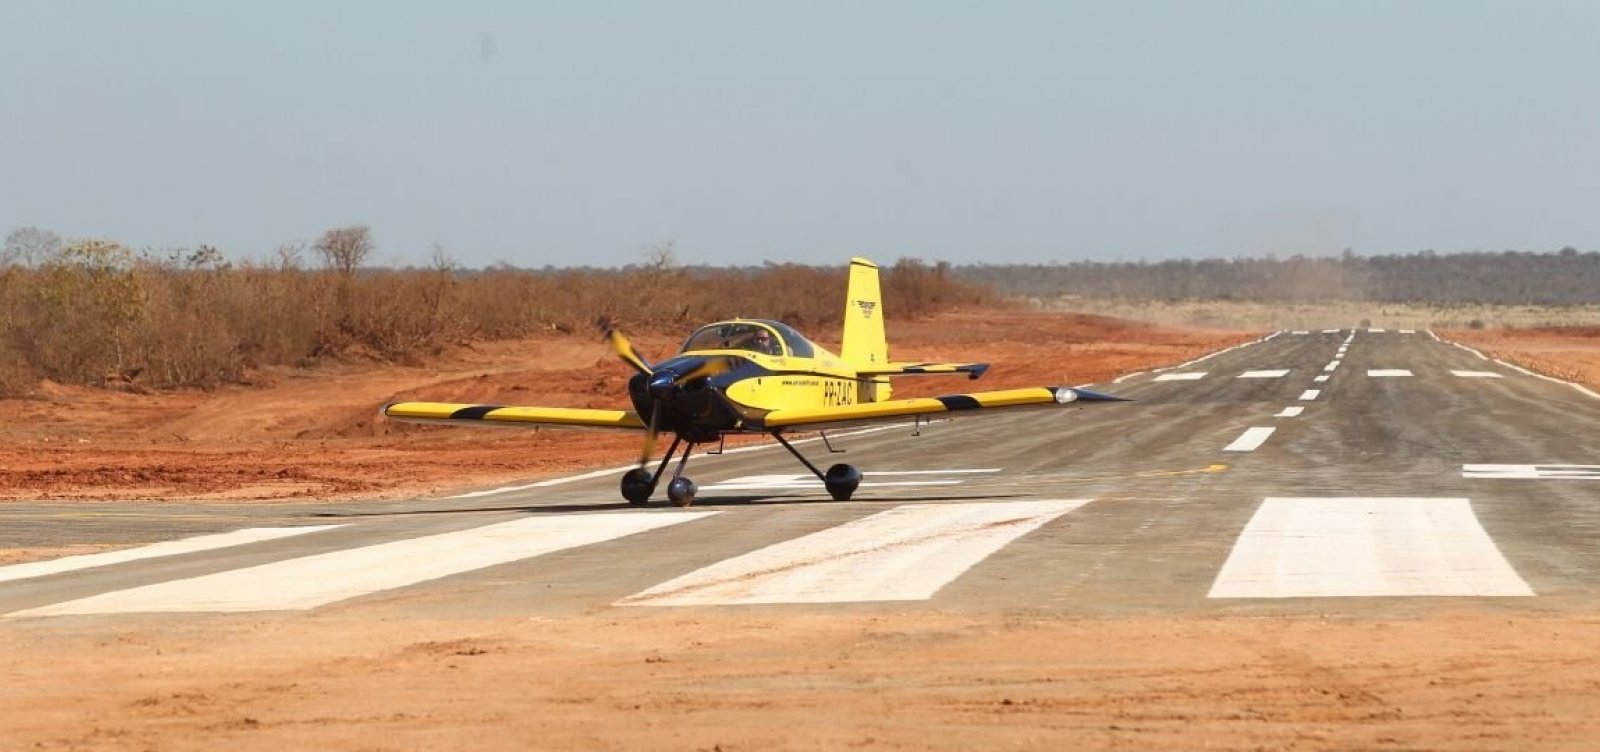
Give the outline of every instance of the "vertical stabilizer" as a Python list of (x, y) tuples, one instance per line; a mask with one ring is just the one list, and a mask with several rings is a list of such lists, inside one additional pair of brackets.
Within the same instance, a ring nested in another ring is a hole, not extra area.
[[(878, 267), (864, 258), (853, 258), (850, 263), (841, 352), (840, 357), (856, 368), (881, 367), (889, 362)], [(887, 377), (875, 377), (870, 385), (863, 385), (862, 402), (888, 400), (890, 389)]]

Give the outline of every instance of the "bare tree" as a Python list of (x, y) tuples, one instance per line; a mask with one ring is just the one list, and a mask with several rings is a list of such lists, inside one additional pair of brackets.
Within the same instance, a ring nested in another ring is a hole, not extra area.
[(328, 267), (336, 270), (345, 275), (352, 275), (362, 264), (374, 249), (369, 226), (353, 225), (346, 227), (328, 230), (317, 243), (315, 248), (323, 257)]
[(429, 268), (433, 271), (446, 274), (454, 272), (461, 265), (443, 245), (436, 243), (431, 246)]
[(284, 270), (296, 269), (300, 268), (303, 254), (306, 248), (306, 242), (298, 239), (279, 244), (275, 250), (279, 269)]
[(678, 262), (676, 244), (674, 240), (664, 240), (641, 248), (640, 253), (644, 260), (644, 266), (648, 269), (659, 272), (663, 272), (676, 267)]
[(19, 265), (26, 267), (33, 267), (55, 256), (62, 246), (62, 240), (56, 233), (31, 226), (17, 228), (7, 235), (3, 248), (0, 252), (0, 266)]

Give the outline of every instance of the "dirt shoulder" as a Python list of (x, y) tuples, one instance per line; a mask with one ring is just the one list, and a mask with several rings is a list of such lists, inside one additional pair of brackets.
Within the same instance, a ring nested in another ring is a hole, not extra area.
[[(0, 499), (164, 500), (270, 500), (396, 498), (520, 480), (629, 461), (637, 450), (637, 436), (601, 432), (413, 426), (388, 422), (377, 415), (379, 405), (399, 399), (624, 408), (628, 370), (593, 337), (554, 336), (460, 348), (418, 367), (363, 363), (261, 373), (257, 385), (205, 392), (135, 393), (44, 384), (35, 398), (0, 401), (10, 419), (0, 426)], [(1181, 329), (1082, 315), (1020, 311), (967, 311), (890, 325), (892, 352), (897, 359), (935, 358), (988, 361), (994, 366), (980, 383), (945, 377), (897, 380), (897, 397), (1019, 386), (1105, 382), (1121, 373), (1174, 363), (1253, 336), (1242, 332)], [(678, 344), (677, 334), (635, 334), (640, 351), (653, 358), (671, 353)]]
[(1458, 330), (1438, 332), (1444, 338), (1474, 347), (1494, 357), (1549, 375), (1596, 389), (1600, 387), (1600, 327), (1545, 327), (1524, 329)]
[(332, 609), (319, 616), (124, 620), (115, 628), (63, 621), (0, 630), (10, 694), (0, 709), (0, 724), (14, 748), (202, 750), (547, 749), (634, 750), (888, 749), (1407, 750), (1591, 749), (1600, 716), (1600, 669), (1591, 658), (1600, 625), (1594, 617), (1441, 611), (1402, 619), (1070, 618), (1022, 614), (976, 615), (878, 609), (871, 613), (760, 610), (610, 611), (568, 618), (370, 619)]

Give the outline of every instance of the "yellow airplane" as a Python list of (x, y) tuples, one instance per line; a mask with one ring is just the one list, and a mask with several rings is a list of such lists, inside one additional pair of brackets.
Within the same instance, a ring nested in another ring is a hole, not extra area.
[[(822, 481), (833, 500), (848, 500), (861, 484), (863, 473), (849, 464), (835, 464), (823, 473), (792, 446), (783, 434), (797, 430), (817, 430), (947, 412), (981, 409), (1059, 406), (1083, 402), (1110, 402), (1122, 399), (1076, 387), (1035, 387), (911, 399), (891, 399), (891, 375), (963, 373), (976, 380), (989, 367), (982, 363), (892, 362), (888, 356), (877, 265), (857, 257), (850, 265), (841, 354), (832, 354), (783, 323), (767, 320), (736, 319), (709, 324), (692, 332), (677, 355), (653, 366), (641, 357), (622, 333), (607, 326), (605, 337), (617, 354), (637, 371), (627, 387), (634, 410), (616, 410), (410, 402), (387, 404), (381, 411), (389, 418), (409, 422), (572, 426), (643, 431), (646, 435), (639, 465), (621, 478), (621, 496), (634, 505), (646, 505), (671, 460), (679, 457), (666, 494), (678, 507), (692, 504), (697, 486), (681, 473), (695, 445), (721, 441), (726, 434), (761, 433), (771, 435)], [(673, 433), (673, 441), (653, 473), (646, 467), (660, 431)]]

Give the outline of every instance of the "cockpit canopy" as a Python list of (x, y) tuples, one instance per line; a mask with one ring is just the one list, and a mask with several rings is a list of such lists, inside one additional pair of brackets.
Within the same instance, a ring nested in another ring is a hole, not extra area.
[(736, 320), (711, 324), (697, 329), (685, 342), (679, 353), (709, 350), (741, 350), (779, 356), (786, 355), (794, 357), (814, 357), (814, 348), (808, 340), (790, 327), (779, 322), (767, 320)]

